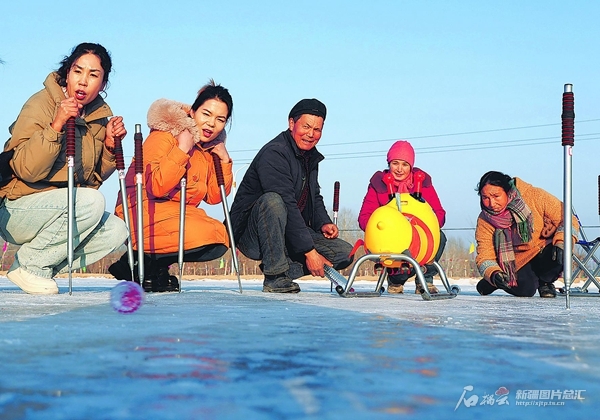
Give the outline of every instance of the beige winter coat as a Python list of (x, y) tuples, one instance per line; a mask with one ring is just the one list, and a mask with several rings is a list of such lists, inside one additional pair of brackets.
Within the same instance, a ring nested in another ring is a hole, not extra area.
[[(67, 186), (66, 136), (65, 131), (57, 132), (51, 126), (61, 101), (65, 99), (65, 94), (56, 81), (56, 73), (50, 73), (44, 83), (45, 88), (35, 94), (26, 102), (16, 120), (9, 129), (11, 137), (5, 144), (4, 151), (15, 150), (11, 165), (17, 177), (0, 189), (0, 197), (14, 199), (34, 193)], [(99, 95), (97, 98), (85, 107), (85, 116), (76, 118), (76, 149), (74, 165), (74, 178), (75, 186), (91, 187), (96, 189), (115, 171), (115, 156), (104, 147), (104, 141), (108, 119), (113, 112)]]
[[(519, 191), (523, 200), (531, 210), (533, 217), (533, 234), (530, 241), (514, 247), (516, 270), (520, 269), (528, 263), (543, 250), (546, 245), (551, 244), (556, 245), (564, 242), (563, 205), (560, 200), (544, 190), (527, 183), (519, 178), (515, 178), (515, 186)], [(475, 235), (477, 243), (477, 250), (476, 263), (479, 270), (485, 279), (489, 281), (492, 274), (497, 271), (501, 271), (494, 246), (494, 233), (495, 229), (490, 223), (479, 217), (477, 223)], [(573, 242), (576, 241), (578, 230), (577, 220), (573, 217)]]

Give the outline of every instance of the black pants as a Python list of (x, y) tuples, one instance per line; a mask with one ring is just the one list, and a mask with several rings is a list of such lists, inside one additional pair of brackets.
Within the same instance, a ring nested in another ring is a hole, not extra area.
[[(563, 266), (562, 261), (557, 261), (553, 259), (554, 246), (549, 244), (527, 264), (517, 271), (517, 287), (501, 289), (512, 295), (519, 297), (533, 297), (542, 283), (551, 283), (557, 280), (563, 270)], [(483, 279), (482, 288), (490, 289), (489, 293), (484, 294), (492, 293), (496, 288)]]
[[(155, 277), (162, 271), (168, 270), (168, 267), (178, 261), (178, 253), (172, 253), (168, 254), (144, 254), (144, 278), (150, 278)], [(225, 254), (228, 248), (224, 245), (220, 244), (211, 244), (184, 251), (184, 262), (202, 262), (215, 260)], [(131, 281), (131, 269), (129, 265), (127, 251), (114, 263), (109, 268), (109, 272), (117, 279)], [(138, 255), (134, 250), (134, 265), (137, 266)], [(134, 266), (134, 275), (137, 280), (138, 277), (137, 270)]]
[[(184, 251), (183, 258), (184, 262), (202, 262), (214, 260), (224, 255), (228, 249), (224, 244), (211, 244)], [(177, 262), (178, 260), (178, 253), (171, 253), (169, 254), (147, 254), (151, 260), (156, 261), (161, 266), (168, 266)]]

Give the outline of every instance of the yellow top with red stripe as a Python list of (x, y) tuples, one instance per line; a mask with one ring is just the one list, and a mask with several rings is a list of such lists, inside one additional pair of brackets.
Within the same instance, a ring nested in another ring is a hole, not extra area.
[(407, 193), (400, 194), (401, 211), (399, 211), (396, 200), (392, 200), (386, 205), (375, 210), (369, 219), (365, 231), (365, 246), (370, 253), (383, 254), (398, 254), (408, 250), (413, 258), (421, 265), (427, 264), (433, 261), (440, 244), (440, 229), (438, 219), (429, 204), (418, 200)]

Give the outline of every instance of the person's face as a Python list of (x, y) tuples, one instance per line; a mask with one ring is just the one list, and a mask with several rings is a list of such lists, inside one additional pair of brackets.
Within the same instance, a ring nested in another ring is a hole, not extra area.
[(506, 207), (508, 203), (508, 196), (502, 187), (492, 185), (488, 184), (483, 187), (481, 191), (481, 201), (484, 207), (496, 213), (503, 211)]
[(402, 160), (396, 159), (389, 162), (390, 173), (391, 173), (396, 181), (403, 181), (408, 178), (411, 170), (411, 167), (409, 163)]
[(82, 105), (86, 105), (93, 101), (104, 87), (105, 84), (103, 80), (105, 73), (101, 65), (100, 58), (93, 54), (89, 53), (83, 55), (76, 60), (71, 67), (67, 75), (66, 84), (67, 95), (76, 99), (76, 101)]
[(324, 121), (322, 117), (309, 114), (304, 114), (295, 122), (290, 117), (289, 122), (289, 127), (292, 136), (297, 146), (301, 150), (308, 151), (315, 147), (321, 137)]
[(222, 101), (218, 99), (209, 99), (204, 102), (194, 113), (193, 109), (190, 113), (197, 125), (200, 132), (200, 142), (204, 143), (209, 142), (216, 138), (223, 130), (227, 121), (228, 109), (227, 105)]

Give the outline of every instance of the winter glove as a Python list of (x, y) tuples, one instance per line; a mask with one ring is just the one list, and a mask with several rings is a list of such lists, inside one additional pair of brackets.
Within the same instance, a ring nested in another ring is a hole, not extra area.
[(492, 280), (496, 287), (503, 289), (509, 288), (508, 284), (509, 280), (507, 274), (501, 271), (496, 271), (492, 276)]
[(562, 264), (564, 257), (563, 243), (559, 242), (554, 247), (552, 255), (552, 259), (558, 263)]

